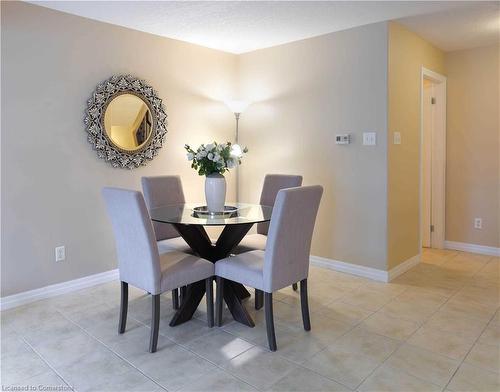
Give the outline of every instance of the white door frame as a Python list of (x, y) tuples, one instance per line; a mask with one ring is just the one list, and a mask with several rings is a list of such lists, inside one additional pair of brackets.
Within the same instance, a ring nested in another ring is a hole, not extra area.
[(436, 111), (435, 126), (432, 139), (432, 173), (431, 188), (432, 198), (431, 202), (432, 208), (431, 218), (434, 230), (431, 234), (431, 246), (434, 248), (443, 249), (445, 240), (445, 203), (446, 195), (445, 191), (446, 167), (446, 90), (447, 77), (424, 67), (421, 70), (420, 93), (421, 102), (420, 111), (421, 115), (420, 122), (420, 182), (419, 228), (420, 246), (420, 250), (422, 247), (422, 215), (423, 193), (423, 136), (424, 132), (423, 127), (423, 99), (424, 93), (423, 89), (424, 79), (432, 81), (435, 85)]

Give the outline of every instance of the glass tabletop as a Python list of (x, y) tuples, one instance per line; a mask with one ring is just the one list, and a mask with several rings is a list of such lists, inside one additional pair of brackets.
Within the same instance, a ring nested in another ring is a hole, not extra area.
[(211, 217), (206, 215), (198, 216), (194, 209), (198, 207), (204, 206), (204, 203), (187, 203), (160, 207), (151, 210), (150, 214), (153, 221), (165, 223), (172, 223), (196, 225), (213, 226), (240, 224), (256, 223), (270, 221), (273, 207), (256, 204), (238, 203), (227, 203), (225, 206), (236, 207), (235, 211), (227, 216), (223, 217), (215, 216)]

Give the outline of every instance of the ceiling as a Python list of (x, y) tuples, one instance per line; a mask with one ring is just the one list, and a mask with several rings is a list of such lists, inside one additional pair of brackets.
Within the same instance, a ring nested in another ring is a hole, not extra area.
[(424, 16), (408, 17), (398, 21), (444, 51), (453, 51), (489, 45), (500, 42), (500, 2), (482, 2), (462, 7), (449, 9), (444, 11)]
[(500, 22), (497, 2), (414, 1), (410, 2), (388, 1), (347, 2), (343, 1), (157, 1), (30, 1), (33, 3), (61, 11), (162, 36), (181, 40), (237, 54), (299, 40), (366, 24), (396, 19), (444, 50), (452, 50), (484, 45), (498, 41), (500, 34)]

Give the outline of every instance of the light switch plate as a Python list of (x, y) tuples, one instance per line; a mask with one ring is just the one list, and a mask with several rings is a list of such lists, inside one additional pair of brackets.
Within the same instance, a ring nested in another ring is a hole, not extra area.
[(373, 146), (376, 145), (376, 132), (363, 132), (363, 145), (369, 146)]
[(397, 145), (401, 144), (401, 136), (400, 132), (394, 132), (393, 137), (393, 142), (396, 146)]

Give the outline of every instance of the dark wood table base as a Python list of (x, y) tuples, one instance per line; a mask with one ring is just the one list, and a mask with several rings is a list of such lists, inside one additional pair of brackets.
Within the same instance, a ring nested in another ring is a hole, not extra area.
[[(209, 237), (202, 225), (195, 225), (173, 224), (179, 233), (196, 254), (214, 263), (219, 260), (229, 256), (231, 252), (240, 242), (248, 232), (254, 223), (243, 223), (245, 224), (226, 225), (214, 246), (211, 242)], [(243, 285), (229, 280), (224, 280), (224, 299), (232, 315), (235, 320), (250, 327), (255, 327), (254, 323), (241, 301), (251, 295)], [(169, 326), (175, 326), (183, 323), (191, 319), (199, 304), (205, 294), (205, 282), (201, 281), (190, 285), (187, 288), (186, 294), (176, 313), (170, 322)]]

